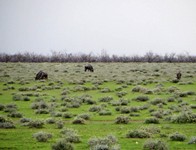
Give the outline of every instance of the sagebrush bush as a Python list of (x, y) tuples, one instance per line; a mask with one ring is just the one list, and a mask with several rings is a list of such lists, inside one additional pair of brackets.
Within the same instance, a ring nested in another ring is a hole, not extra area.
[(121, 107), (120, 111), (122, 114), (126, 114), (131, 112), (130, 107)]
[(113, 135), (108, 135), (108, 136), (100, 138), (99, 136), (98, 138), (96, 137), (90, 138), (88, 141), (88, 145), (89, 145), (91, 150), (120, 150), (120, 146), (118, 145), (118, 141), (116, 137)]
[(38, 132), (34, 134), (33, 135), (34, 138), (39, 142), (47, 142), (48, 140), (48, 139), (52, 138), (52, 134), (41, 131)]
[(112, 115), (112, 112), (108, 110), (104, 110), (106, 109), (102, 110), (99, 112), (100, 117), (101, 116), (108, 115)]
[(95, 105), (89, 108), (90, 113), (91, 112), (99, 112), (102, 108), (102, 107), (98, 105)]
[(64, 125), (63, 121), (61, 120), (57, 120), (59, 121), (55, 121), (57, 122), (55, 123), (57, 128), (60, 129), (62, 129)]
[(17, 118), (22, 118), (23, 117), (22, 113), (14, 111), (12, 113), (11, 111), (8, 115), (8, 117)]
[(75, 117), (73, 121), (71, 122), (74, 124), (85, 124), (86, 123), (85, 119), (84, 119), (80, 117)]
[(103, 97), (99, 98), (99, 101), (102, 102), (109, 102), (114, 99), (112, 98), (114, 97), (109, 96), (105, 96), (107, 97)]
[(40, 120), (33, 120), (29, 122), (28, 126), (31, 128), (43, 128), (44, 122)]
[(180, 113), (180, 114), (172, 116), (171, 118), (171, 122), (176, 123), (196, 123), (196, 114), (188, 111), (184, 111)]
[(153, 134), (157, 134), (161, 132), (161, 130), (157, 127), (153, 125), (149, 125), (151, 126), (143, 126), (139, 128), (149, 133)]
[(60, 132), (63, 138), (66, 139), (67, 142), (73, 143), (77, 143), (81, 142), (80, 137), (77, 132), (76, 130), (68, 128), (67, 128), (65, 129), (64, 129)]
[(66, 139), (60, 139), (60, 140), (53, 144), (52, 146), (52, 150), (74, 150), (74, 149), (73, 145), (69, 142), (66, 141)]
[(4, 110), (5, 106), (2, 104), (0, 104), (0, 111)]
[(152, 139), (145, 141), (145, 142), (143, 146), (143, 149), (146, 150), (169, 150), (169, 149), (166, 143), (162, 141), (158, 140), (153, 140)]
[(177, 132), (175, 133), (174, 133), (170, 135), (169, 134), (169, 139), (173, 141), (182, 141), (186, 140), (186, 136)]
[(116, 116), (115, 123), (118, 124), (128, 124), (130, 120), (130, 118), (126, 116), (118, 116), (117, 118)]
[(147, 96), (140, 96), (136, 97), (136, 100), (142, 102), (150, 100), (149, 99), (149, 97)]
[(84, 114), (80, 114), (76, 116), (82, 118), (86, 120), (90, 120), (90, 114), (86, 113), (82, 113)]
[(74, 115), (70, 112), (66, 112), (62, 114), (62, 117), (65, 118), (72, 118), (73, 116)]
[(27, 123), (31, 121), (31, 119), (29, 118), (21, 118), (20, 121), (22, 123)]
[(189, 144), (196, 144), (196, 136), (195, 136), (191, 137), (191, 138), (188, 143)]
[(47, 120), (46, 118), (46, 123), (51, 124), (55, 124), (56, 122), (57, 121), (53, 118), (48, 118)]
[(149, 124), (153, 123), (154, 124), (159, 124), (159, 120), (157, 118), (153, 117), (149, 118), (146, 118), (144, 122), (144, 123)]
[(150, 138), (151, 136), (152, 135), (148, 132), (144, 130), (140, 129), (136, 129), (134, 130), (128, 131), (128, 133), (126, 135), (127, 138)]
[(157, 98), (153, 100), (152, 99), (151, 104), (155, 105), (160, 104), (166, 105), (165, 100), (160, 98)]
[(1, 116), (0, 117), (0, 128), (8, 129), (13, 128), (15, 128), (15, 126), (13, 122), (9, 120), (8, 121), (5, 117)]

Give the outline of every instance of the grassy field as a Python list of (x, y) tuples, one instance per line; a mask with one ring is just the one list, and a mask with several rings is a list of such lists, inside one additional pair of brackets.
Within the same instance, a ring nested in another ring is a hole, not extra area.
[[(117, 150), (141, 149), (152, 141), (160, 141), (169, 149), (174, 150), (178, 149), (187, 150), (196, 150), (196, 65), (192, 63), (92, 63), (95, 72), (84, 72), (84, 63), (0, 63), (0, 149), (9, 149), (21, 150), (32, 149), (47, 150), (52, 148), (61, 139), (66, 140), (67, 145), (71, 145), (77, 150), (92, 149), (101, 150), (101, 148)], [(48, 80), (35, 81), (35, 74), (41, 70), (48, 73)], [(182, 78), (178, 81), (175, 74), (180, 70), (182, 74)], [(36, 139), (36, 133), (42, 133), (38, 136), (41, 139)]]

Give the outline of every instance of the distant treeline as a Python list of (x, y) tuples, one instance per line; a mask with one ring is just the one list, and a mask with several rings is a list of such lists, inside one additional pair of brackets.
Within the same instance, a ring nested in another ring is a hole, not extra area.
[(190, 56), (189, 54), (185, 54), (177, 55), (175, 53), (162, 55), (159, 55), (152, 52), (147, 52), (145, 55), (141, 56), (137, 55), (131, 56), (122, 56), (114, 55), (110, 56), (106, 53), (97, 56), (90, 54), (75, 54), (69, 53), (53, 52), (52, 54), (47, 56), (38, 54), (30, 53), (20, 53), (12, 54), (0, 53), (0, 62), (48, 62), (166, 62), (170, 63), (177, 62), (190, 62), (195, 63), (196, 61), (196, 56)]

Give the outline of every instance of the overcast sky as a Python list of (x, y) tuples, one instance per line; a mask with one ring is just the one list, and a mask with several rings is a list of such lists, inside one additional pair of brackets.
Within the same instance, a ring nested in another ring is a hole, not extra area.
[(103, 50), (109, 54), (124, 55), (142, 55), (150, 51), (159, 54), (171, 53), (196, 55), (196, 0), (0, 0), (0, 52), (6, 53), (29, 52), (34, 52), (40, 54), (49, 54), (53, 51), (61, 51), (69, 53), (87, 53), (100, 54)]

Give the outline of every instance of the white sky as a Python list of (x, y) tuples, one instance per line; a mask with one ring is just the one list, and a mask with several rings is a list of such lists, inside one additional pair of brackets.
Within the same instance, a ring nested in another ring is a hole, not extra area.
[(159, 54), (171, 53), (182, 54), (188, 53), (191, 55), (196, 55), (196, 0), (0, 0), (0, 52), (10, 53), (25, 52), (34, 52), (40, 54), (49, 54), (53, 51), (61, 51), (69, 53), (87, 53), (100, 54), (103, 49), (109, 54), (124, 55), (142, 55), (150, 51)]

